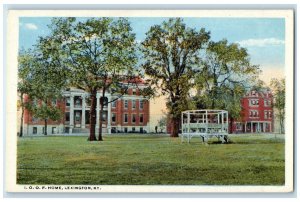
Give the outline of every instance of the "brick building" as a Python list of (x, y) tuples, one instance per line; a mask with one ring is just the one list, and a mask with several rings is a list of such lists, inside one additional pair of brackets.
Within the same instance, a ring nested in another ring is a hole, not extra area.
[[(264, 89), (260, 91), (252, 91), (247, 93), (241, 100), (241, 104), (242, 110), (240, 113), (241, 116), (239, 120), (233, 120), (233, 122), (229, 121), (229, 125), (228, 127), (229, 133), (247, 133), (270, 132), (274, 132), (274, 119), (272, 106), (273, 98), (271, 91), (268, 89)], [(173, 129), (170, 123), (170, 119), (168, 119), (167, 128), (167, 133), (171, 134)]]
[(272, 105), (273, 99), (272, 92), (268, 89), (264, 89), (260, 91), (251, 91), (246, 94), (241, 100), (242, 111), (241, 112), (241, 117), (239, 120), (235, 120), (231, 125), (229, 129), (230, 133), (246, 133), (269, 132), (274, 132), (274, 122)]
[[(127, 93), (118, 99), (116, 99), (117, 97), (106, 91), (105, 98), (109, 103), (104, 108), (102, 119), (103, 133), (109, 133), (107, 134), (122, 132), (126, 133), (129, 132), (139, 132), (144, 133), (149, 132), (149, 113), (150, 108), (149, 101), (140, 94), (139, 89), (143, 89), (146, 86), (142, 80), (138, 84), (130, 85), (127, 91)], [(64, 117), (59, 121), (48, 120), (47, 133), (50, 134), (61, 134), (84, 133), (89, 133), (90, 121), (89, 116), (90, 106), (88, 97), (88, 93), (82, 90), (72, 88), (63, 92), (64, 99), (60, 100), (53, 100), (51, 104), (60, 108), (64, 114)], [(24, 120), (23, 135), (29, 135), (42, 134), (44, 130), (44, 121), (36, 118), (31, 115), (28, 110), (25, 110), (24, 115)], [(96, 125), (96, 130), (98, 133), (100, 118), (100, 99), (102, 92), (97, 92)], [(25, 97), (25, 101), (28, 101), (28, 97)]]

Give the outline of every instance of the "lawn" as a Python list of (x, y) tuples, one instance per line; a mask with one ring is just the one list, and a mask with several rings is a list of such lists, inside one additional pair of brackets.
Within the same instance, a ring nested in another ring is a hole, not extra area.
[(87, 137), (79, 136), (66, 137), (66, 136), (31, 137), (18, 138), (17, 184), (56, 184), (113, 185), (284, 185), (285, 180), (284, 171), (284, 139), (276, 138), (272, 135), (268, 136), (253, 135), (233, 136), (230, 144), (220, 144), (213, 140), (204, 145), (198, 138), (192, 138), (191, 144), (181, 143), (181, 139), (155, 135), (113, 135), (104, 137), (104, 142), (88, 142)]

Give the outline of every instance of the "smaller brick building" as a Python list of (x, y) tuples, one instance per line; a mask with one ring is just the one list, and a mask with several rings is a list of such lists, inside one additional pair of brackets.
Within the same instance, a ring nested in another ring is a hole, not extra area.
[(256, 91), (254, 90), (247, 93), (241, 100), (242, 111), (241, 112), (241, 117), (239, 120), (235, 120), (230, 126), (229, 131), (232, 133), (246, 133), (269, 132), (274, 132), (274, 122), (272, 105), (273, 101), (273, 96), (270, 89), (262, 89), (264, 90)]

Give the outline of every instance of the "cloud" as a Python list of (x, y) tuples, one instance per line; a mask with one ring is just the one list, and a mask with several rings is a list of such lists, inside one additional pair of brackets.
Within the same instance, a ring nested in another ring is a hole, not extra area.
[(37, 25), (36, 25), (32, 23), (26, 23), (25, 26), (26, 29), (33, 30), (37, 30), (38, 29)]
[(246, 47), (251, 47), (255, 46), (259, 47), (272, 46), (284, 45), (286, 41), (275, 38), (265, 38), (263, 39), (250, 39), (239, 41), (237, 41), (241, 46)]

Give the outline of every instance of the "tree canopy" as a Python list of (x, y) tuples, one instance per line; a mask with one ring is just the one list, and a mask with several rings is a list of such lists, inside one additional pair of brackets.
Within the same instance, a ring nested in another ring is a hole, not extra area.
[(280, 125), (280, 133), (284, 133), (285, 131), (285, 123), (284, 125), (285, 117), (285, 79), (277, 79), (273, 78), (272, 80), (271, 78), (271, 86), (273, 90), (274, 94), (273, 93), (274, 98), (273, 107), (275, 110), (275, 115), (278, 117)]
[(182, 112), (188, 105), (190, 97), (189, 92), (193, 85), (193, 79), (200, 62), (200, 51), (204, 46), (210, 37), (210, 33), (202, 29), (198, 30), (187, 27), (180, 18), (172, 18), (159, 25), (153, 25), (146, 34), (146, 38), (142, 43), (142, 51), (144, 59), (142, 66), (146, 73), (151, 79), (150, 83), (154, 88), (154, 90), (160, 89), (163, 95), (168, 95), (167, 105), (172, 121), (172, 128), (174, 129), (171, 135), (173, 137), (178, 137), (181, 110)]
[[(54, 18), (50, 27), (52, 31), (50, 38), (55, 43), (59, 43), (62, 57), (67, 65), (70, 78), (70, 85), (86, 91), (90, 93), (91, 100), (90, 121), (90, 135), (89, 140), (96, 140), (95, 132), (96, 114), (96, 95), (98, 90), (102, 91), (100, 102), (100, 115), (103, 111), (103, 106), (107, 104), (103, 102), (105, 97), (105, 92), (110, 89), (115, 93), (124, 91), (123, 81), (130, 81), (137, 76), (137, 72), (135, 66), (137, 60), (136, 51), (135, 34), (133, 34), (130, 24), (126, 18), (119, 18), (115, 19), (102, 17), (104, 18), (90, 18), (85, 21), (81, 21), (74, 18)], [(100, 119), (99, 140), (102, 140), (102, 119)]]
[(235, 43), (228, 43), (226, 39), (216, 42), (210, 41), (205, 52), (205, 56), (199, 73), (197, 74), (196, 83), (198, 92), (197, 99), (198, 108), (221, 109), (228, 110), (231, 118), (239, 118), (241, 109), (240, 100), (247, 90), (257, 83), (257, 77), (260, 72), (259, 67), (250, 63), (249, 55), (246, 49), (241, 47)]

